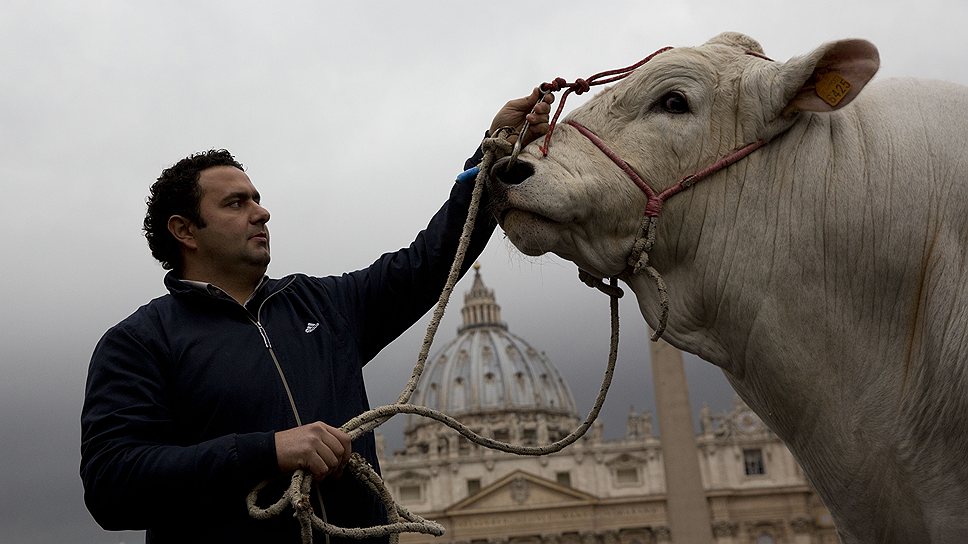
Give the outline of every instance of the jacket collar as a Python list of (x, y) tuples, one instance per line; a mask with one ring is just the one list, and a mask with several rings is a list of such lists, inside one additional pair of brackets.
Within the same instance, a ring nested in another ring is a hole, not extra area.
[[(176, 275), (174, 271), (170, 271), (165, 275), (164, 283), (169, 292), (174, 296), (199, 296), (235, 302), (229, 295), (213, 284), (188, 280), (183, 280)], [(256, 300), (261, 300), (285, 287), (290, 282), (277, 279), (273, 279), (265, 275), (250, 297), (246, 304)]]

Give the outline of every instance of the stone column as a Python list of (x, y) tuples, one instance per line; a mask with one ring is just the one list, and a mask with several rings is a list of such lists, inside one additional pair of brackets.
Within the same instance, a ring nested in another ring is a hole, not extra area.
[(671, 537), (671, 532), (669, 527), (663, 526), (658, 526), (652, 528), (655, 541), (659, 544), (668, 544), (672, 542)]
[(714, 535), (716, 539), (716, 544), (734, 544), (738, 531), (738, 526), (737, 522), (723, 521), (714, 522), (712, 527)]
[(810, 544), (813, 542), (814, 524), (812, 520), (806, 517), (800, 517), (791, 521), (790, 524), (794, 534), (793, 544)]
[(651, 344), (651, 359), (665, 473), (668, 525), (672, 540), (676, 544), (713, 544), (710, 511), (702, 482), (697, 448), (681, 352), (664, 341), (660, 340)]
[(541, 535), (541, 544), (560, 544), (561, 540), (559, 533), (547, 533)]

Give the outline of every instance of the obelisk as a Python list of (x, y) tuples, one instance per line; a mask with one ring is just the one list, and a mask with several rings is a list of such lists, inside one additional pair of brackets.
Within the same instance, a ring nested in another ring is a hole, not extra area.
[(658, 419), (665, 471), (667, 517), (672, 542), (676, 544), (713, 544), (710, 510), (702, 483), (698, 454), (681, 351), (661, 340), (651, 343), (651, 357)]

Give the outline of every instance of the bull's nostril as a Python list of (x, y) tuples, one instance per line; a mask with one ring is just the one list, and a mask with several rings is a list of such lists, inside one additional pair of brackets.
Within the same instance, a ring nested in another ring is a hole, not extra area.
[(528, 163), (508, 157), (504, 157), (495, 162), (490, 171), (490, 177), (502, 183), (511, 185), (518, 184), (522, 182), (534, 174), (534, 168)]

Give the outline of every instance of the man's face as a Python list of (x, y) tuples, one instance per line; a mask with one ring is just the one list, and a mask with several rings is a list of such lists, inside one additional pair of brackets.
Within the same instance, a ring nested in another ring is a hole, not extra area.
[(269, 235), (266, 224), (271, 216), (260, 204), (260, 196), (246, 174), (237, 168), (230, 166), (219, 166), (206, 169), (200, 173), (198, 183), (201, 195), (199, 205), (201, 218), (206, 227), (195, 227), (195, 238), (197, 245), (196, 257), (209, 267), (225, 270), (236, 270), (249, 267), (261, 267), (263, 273), (270, 260)]

